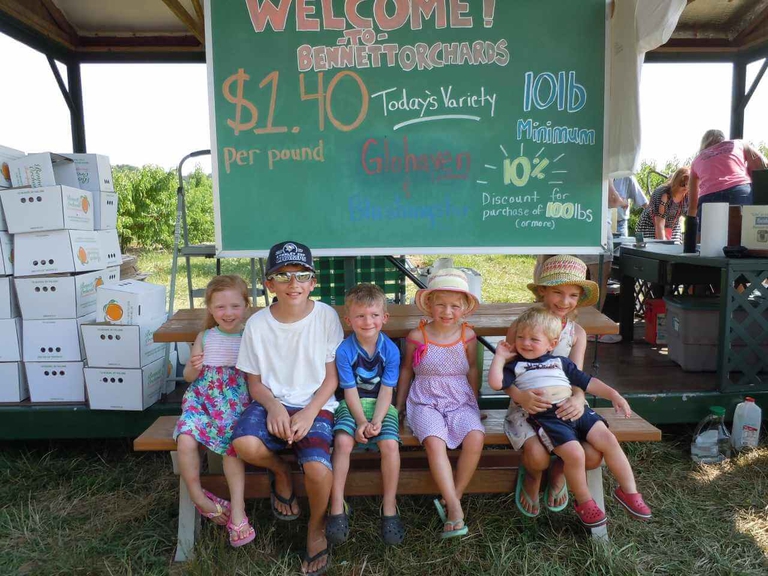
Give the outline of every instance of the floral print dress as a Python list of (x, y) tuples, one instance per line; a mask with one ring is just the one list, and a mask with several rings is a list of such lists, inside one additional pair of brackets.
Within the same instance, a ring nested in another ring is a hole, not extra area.
[(198, 442), (217, 454), (232, 456), (236, 456), (231, 444), (232, 429), (238, 418), (250, 401), (245, 373), (235, 367), (237, 360), (242, 334), (229, 334), (221, 331), (217, 326), (203, 332), (203, 368), (198, 378), (189, 386), (182, 400), (182, 413), (178, 421), (173, 435), (174, 440), (181, 434), (187, 434), (195, 438)]

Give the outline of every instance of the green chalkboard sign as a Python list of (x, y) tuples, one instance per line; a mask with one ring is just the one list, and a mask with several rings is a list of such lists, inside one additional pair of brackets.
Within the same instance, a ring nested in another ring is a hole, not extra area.
[(272, 243), (288, 238), (300, 240), (322, 255), (353, 254), (594, 251), (603, 240), (603, 185), (606, 23), (606, 0), (212, 0), (206, 3), (207, 46), (214, 166), (217, 246), (224, 256), (264, 255)]

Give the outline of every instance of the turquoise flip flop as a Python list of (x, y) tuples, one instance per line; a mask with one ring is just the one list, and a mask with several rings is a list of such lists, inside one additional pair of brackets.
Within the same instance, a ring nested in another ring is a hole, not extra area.
[[(527, 494), (523, 488), (526, 474), (525, 468), (521, 465), (519, 468), (518, 473), (515, 494), (515, 502), (518, 509), (523, 515), (532, 518), (534, 518), (538, 516), (540, 512), (540, 496), (535, 501)], [(536, 514), (528, 511), (521, 505), (520, 500), (521, 493), (530, 506), (536, 506), (537, 510)]]
[[(445, 539), (458, 537), (466, 535), (468, 532), (468, 528), (465, 523), (463, 519), (453, 521), (447, 520), (443, 523), (451, 526), (452, 530), (446, 531), (444, 530), (441, 534), (441, 539)], [(455, 526), (459, 524), (464, 524), (461, 528), (455, 529)]]
[(569, 502), (568, 487), (565, 480), (560, 490), (553, 496), (553, 501), (556, 501), (565, 495), (565, 500), (563, 504), (559, 506), (549, 506), (549, 492), (550, 488), (549, 481), (545, 489), (544, 496), (545, 507), (551, 512), (560, 512), (566, 508)]
[(442, 523), (445, 524), (447, 521), (447, 515), (445, 510), (439, 499), (435, 498), (433, 501), (439, 517)]

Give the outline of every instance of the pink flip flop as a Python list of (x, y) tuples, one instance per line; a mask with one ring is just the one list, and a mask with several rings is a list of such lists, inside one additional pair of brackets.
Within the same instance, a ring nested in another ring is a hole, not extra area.
[(619, 487), (613, 493), (614, 497), (626, 510), (631, 516), (641, 520), (649, 520), (652, 516), (651, 511), (644, 501), (640, 493), (627, 494)]
[[(236, 526), (232, 524), (231, 519), (228, 521), (226, 526), (229, 533), (229, 539), (230, 545), (235, 548), (242, 546), (251, 542), (255, 539), (256, 533), (254, 528), (249, 523), (249, 522), (246, 516), (240, 524)], [(244, 533), (245, 533), (245, 536), (239, 537)]]
[(593, 499), (591, 499), (580, 505), (575, 505), (574, 508), (580, 520), (585, 527), (589, 528), (593, 528), (601, 526), (607, 523), (607, 518), (605, 514), (596, 503)]
[(224, 526), (229, 522), (231, 511), (231, 507), (230, 502), (219, 497), (206, 490), (203, 490), (204, 495), (216, 505), (216, 511), (208, 513), (204, 511), (196, 505), (194, 506), (200, 514), (206, 518), (214, 522), (215, 524)]

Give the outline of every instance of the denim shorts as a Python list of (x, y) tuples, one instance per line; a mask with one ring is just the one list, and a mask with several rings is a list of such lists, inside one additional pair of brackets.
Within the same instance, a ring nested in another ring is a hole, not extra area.
[(594, 425), (601, 421), (607, 425), (606, 420), (586, 405), (583, 414), (577, 421), (568, 421), (558, 418), (556, 414), (557, 407), (553, 406), (545, 411), (529, 416), (529, 421), (534, 428), (544, 431), (551, 442), (552, 446), (555, 448), (570, 441), (582, 441), (586, 440), (587, 435)]
[(699, 197), (698, 201), (697, 218), (697, 229), (700, 234), (703, 210), (702, 212), (702, 205), (706, 203), (728, 203), (731, 205), (751, 205), (753, 198), (752, 184), (743, 184), (720, 191), (707, 194)]
[[(333, 440), (333, 413), (327, 410), (321, 410), (318, 414), (306, 436), (299, 441), (290, 445), (296, 454), (298, 462), (301, 466), (308, 462), (320, 462), (332, 471), (330, 455), (330, 450)], [(252, 402), (242, 414), (235, 425), (231, 436), (232, 440), (246, 436), (253, 436), (259, 439), (269, 450), (274, 452), (286, 449), (290, 446), (285, 440), (271, 434), (267, 429), (267, 410), (257, 402)], [(284, 406), (290, 416), (301, 410), (301, 407)]]

